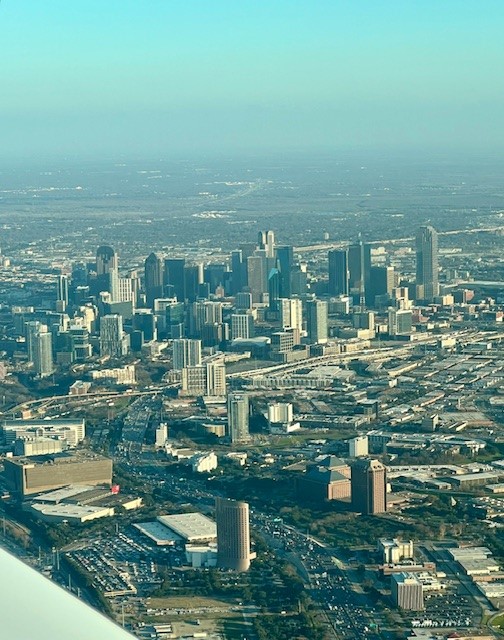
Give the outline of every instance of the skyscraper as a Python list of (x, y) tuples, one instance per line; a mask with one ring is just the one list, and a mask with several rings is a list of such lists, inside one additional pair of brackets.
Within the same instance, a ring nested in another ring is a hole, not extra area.
[(98, 247), (96, 255), (97, 292), (103, 291), (107, 291), (111, 293), (111, 300), (116, 302), (118, 295), (118, 257), (113, 248), (107, 245)]
[(231, 256), (232, 283), (231, 290), (232, 294), (236, 294), (241, 291), (245, 283), (246, 275), (244, 272), (246, 271), (244, 262), (243, 257), (242, 251), (240, 249), (232, 251)]
[(179, 302), (185, 302), (185, 280), (184, 275), (185, 259), (166, 259), (164, 265), (164, 283), (165, 287), (172, 285), (176, 297)]
[(306, 303), (307, 317), (307, 326), (308, 340), (309, 344), (326, 343), (328, 338), (328, 306), (326, 301), (316, 300), (311, 300)]
[(244, 338), (246, 339), (254, 337), (254, 318), (252, 313), (246, 312), (244, 313), (236, 313), (231, 315), (231, 336), (233, 340), (239, 338)]
[(279, 290), (279, 295), (283, 298), (289, 298), (292, 294), (292, 272), (294, 259), (293, 254), (293, 246), (284, 245), (282, 246), (277, 246), (275, 250), (277, 266), (280, 275)]
[(302, 303), (301, 299), (295, 298), (284, 298), (280, 300), (280, 324), (282, 329), (292, 329), (294, 338), (294, 344), (300, 344), (300, 340), (303, 328), (302, 319)]
[(352, 464), (351, 471), (352, 506), (355, 511), (368, 515), (372, 515), (386, 512), (387, 508), (386, 491), (386, 468), (382, 463), (377, 460), (366, 458), (358, 460)]
[(328, 266), (329, 280), (328, 293), (331, 295), (347, 295), (349, 286), (348, 259), (348, 254), (347, 250), (332, 250), (328, 252)]
[(428, 301), (432, 301), (435, 297), (439, 295), (438, 270), (438, 233), (430, 224), (419, 228), (416, 235), (416, 273), (417, 299)]
[(29, 362), (34, 362), (35, 352), (35, 338), (37, 334), (40, 330), (42, 323), (34, 320), (26, 322), (24, 326), (25, 336), (28, 358)]
[(348, 253), (349, 285), (349, 289), (351, 293), (358, 294), (361, 299), (364, 295), (369, 282), (371, 265), (371, 245), (365, 244), (361, 240), (349, 246)]
[(366, 289), (366, 303), (374, 307), (377, 296), (390, 297), (395, 286), (395, 271), (393, 266), (372, 266), (370, 272), (370, 278), (369, 285)]
[(201, 363), (201, 340), (197, 339), (175, 339), (173, 342), (173, 369), (177, 370), (181, 370), (185, 367), (200, 365)]
[(109, 274), (112, 269), (118, 269), (118, 259), (117, 255), (112, 247), (105, 245), (98, 247), (96, 255), (96, 272), (98, 276)]
[(253, 303), (261, 303), (263, 294), (268, 292), (268, 284), (267, 259), (264, 251), (257, 251), (254, 255), (247, 258), (247, 278), (248, 286), (252, 295)]
[(190, 302), (194, 302), (198, 296), (199, 286), (203, 281), (203, 268), (202, 264), (195, 264), (187, 265), (184, 266), (184, 283), (185, 299)]
[(274, 258), (275, 239), (274, 232), (270, 230), (258, 232), (258, 243), (259, 249), (264, 250), (267, 258)]
[(268, 278), (268, 285), (269, 307), (270, 311), (278, 311), (279, 307), (280, 289), (280, 284), (281, 276), (279, 270), (275, 268), (270, 270)]
[(56, 307), (56, 311), (62, 313), (66, 310), (69, 300), (69, 295), (68, 276), (64, 275), (59, 275), (57, 278), (57, 290)]
[(221, 498), (216, 498), (217, 552), (217, 563), (219, 567), (241, 572), (249, 570), (252, 555), (250, 549), (249, 505), (244, 502)]
[(34, 336), (33, 347), (33, 363), (36, 374), (40, 377), (46, 377), (51, 375), (54, 370), (52, 350), (52, 335), (49, 331), (47, 325), (41, 325)]
[(228, 430), (227, 434), (230, 438), (232, 443), (242, 443), (246, 442), (250, 439), (249, 430), (249, 400), (247, 395), (236, 393), (232, 394), (228, 394), (227, 402), (228, 420)]
[(128, 336), (125, 335), (123, 329), (123, 319), (121, 315), (117, 314), (110, 314), (102, 317), (100, 321), (100, 355), (115, 358), (119, 358), (127, 354), (129, 346), (128, 341)]
[(158, 255), (153, 252), (146, 259), (144, 264), (145, 272), (144, 279), (146, 299), (146, 303), (148, 307), (152, 308), (153, 306), (154, 299), (163, 297), (163, 261)]

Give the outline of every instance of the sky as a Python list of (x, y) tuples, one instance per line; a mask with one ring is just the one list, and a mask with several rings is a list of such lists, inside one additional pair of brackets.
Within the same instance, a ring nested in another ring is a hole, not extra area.
[(80, 155), (89, 157), (116, 154), (154, 156), (175, 154), (363, 149), (410, 149), (497, 150), (504, 142), (504, 39), (504, 1), (496, 0), (207, 0), (0, 0), (0, 156)]

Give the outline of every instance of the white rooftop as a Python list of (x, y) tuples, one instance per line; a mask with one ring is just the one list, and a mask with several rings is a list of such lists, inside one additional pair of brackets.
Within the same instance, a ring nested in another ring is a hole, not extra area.
[(217, 534), (216, 523), (200, 513), (185, 513), (187, 514), (166, 515), (157, 517), (157, 520), (183, 538), (186, 542), (208, 541), (216, 538)]
[(159, 546), (163, 546), (172, 545), (181, 540), (182, 538), (160, 522), (153, 522), (137, 523), (132, 525), (139, 530), (143, 534), (155, 542)]
[(93, 515), (98, 516), (99, 514), (110, 515), (111, 509), (107, 507), (101, 507), (83, 506), (71, 504), (33, 504), (32, 509), (46, 516), (75, 519), (80, 519), (84, 517)]
[(63, 500), (82, 493), (96, 489), (96, 486), (82, 485), (70, 485), (59, 489), (41, 494), (33, 498), (34, 501), (57, 503), (61, 502)]

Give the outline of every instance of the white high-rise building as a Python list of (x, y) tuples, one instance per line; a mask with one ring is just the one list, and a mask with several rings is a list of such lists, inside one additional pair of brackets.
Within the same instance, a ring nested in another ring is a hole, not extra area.
[(165, 444), (168, 438), (168, 427), (166, 423), (161, 423), (155, 432), (155, 447), (164, 447)]
[(294, 344), (300, 344), (300, 338), (302, 334), (303, 327), (302, 303), (301, 299), (295, 298), (282, 298), (280, 301), (280, 322), (282, 329), (292, 329), (294, 337)]
[(253, 337), (254, 337), (254, 319), (252, 313), (231, 314), (231, 333), (232, 339), (243, 338), (247, 339)]
[(349, 440), (349, 457), (356, 458), (362, 456), (367, 456), (369, 452), (368, 449), (368, 438), (367, 434), (362, 436), (358, 436)]

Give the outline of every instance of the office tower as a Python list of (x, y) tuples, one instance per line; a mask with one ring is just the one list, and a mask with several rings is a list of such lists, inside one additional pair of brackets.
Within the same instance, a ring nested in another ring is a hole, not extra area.
[(328, 307), (327, 302), (319, 300), (309, 300), (306, 304), (307, 331), (309, 344), (326, 343), (328, 338)]
[(128, 351), (129, 343), (128, 337), (123, 333), (123, 319), (121, 315), (117, 314), (110, 314), (102, 317), (100, 321), (100, 355), (115, 358), (119, 358), (126, 355)]
[(328, 268), (329, 278), (328, 291), (329, 295), (348, 295), (349, 289), (348, 256), (348, 250), (332, 250), (328, 252)]
[(172, 339), (183, 338), (185, 334), (185, 314), (184, 301), (178, 302), (171, 302), (167, 304), (165, 312), (167, 338)]
[(205, 324), (211, 324), (222, 323), (223, 319), (223, 306), (221, 302), (204, 302), (205, 312)]
[(83, 261), (72, 265), (72, 272), (71, 276), (72, 286), (75, 288), (79, 286), (86, 286), (88, 283), (88, 270), (86, 265)]
[(435, 297), (439, 295), (438, 272), (438, 233), (430, 224), (419, 228), (416, 235), (416, 273), (417, 299), (428, 301), (432, 301)]
[(196, 301), (190, 306), (189, 321), (189, 331), (191, 336), (196, 337), (201, 337), (205, 326), (208, 325), (222, 324), (223, 315), (222, 314), (222, 303), (218, 302), (202, 301)]
[(269, 310), (275, 312), (279, 310), (279, 306), (280, 290), (281, 289), (280, 282), (281, 278), (279, 270), (275, 268), (270, 270), (268, 278), (268, 288)]
[(194, 302), (199, 295), (199, 285), (203, 283), (203, 265), (201, 264), (184, 265), (184, 283), (185, 299), (190, 302)]
[(392, 600), (395, 606), (404, 610), (415, 611), (421, 611), (424, 609), (423, 586), (417, 575), (409, 572), (396, 573), (391, 575), (391, 590)]
[(368, 436), (366, 435), (351, 438), (349, 441), (349, 457), (353, 458), (357, 458), (363, 456), (368, 456)]
[(119, 277), (117, 282), (118, 288), (117, 299), (116, 301), (120, 303), (125, 302), (131, 302), (133, 307), (136, 303), (136, 297), (134, 293), (133, 287), (133, 283), (132, 279), (128, 278)]
[(226, 271), (227, 273), (226, 265), (222, 264), (208, 264), (204, 269), (204, 283), (208, 284), (211, 294), (215, 294), (217, 287), (224, 286), (226, 278)]
[(200, 365), (201, 363), (201, 340), (189, 339), (175, 339), (173, 342), (173, 369), (177, 370), (181, 370), (185, 367)]
[(189, 366), (182, 369), (182, 391), (183, 395), (196, 396), (225, 397), (226, 393), (226, 369), (223, 360), (216, 362), (208, 362), (203, 365)]
[(280, 299), (280, 325), (283, 330), (291, 329), (293, 334), (294, 345), (300, 344), (300, 340), (303, 328), (302, 307), (302, 300), (295, 298)]
[(274, 232), (270, 230), (266, 231), (260, 231), (258, 234), (258, 243), (259, 249), (264, 250), (267, 258), (273, 258), (275, 254), (274, 250), (275, 248), (275, 239)]
[(141, 331), (143, 336), (144, 341), (148, 342), (157, 340), (157, 331), (156, 320), (157, 318), (151, 310), (142, 309), (137, 311), (133, 314), (132, 323), (133, 330)]
[(388, 321), (389, 335), (394, 336), (410, 336), (412, 332), (412, 311), (408, 309), (401, 309), (389, 308), (388, 313)]
[(373, 311), (358, 311), (354, 312), (352, 317), (353, 327), (359, 329), (363, 329), (371, 331), (374, 331), (375, 327), (375, 315)]
[(254, 319), (252, 313), (237, 313), (231, 315), (231, 337), (233, 340), (239, 338), (244, 338), (246, 339), (254, 337)]
[(118, 258), (113, 248), (109, 246), (104, 245), (99, 247), (96, 254), (96, 272), (98, 276), (109, 274), (112, 269), (118, 269)]
[(49, 331), (47, 325), (40, 325), (39, 330), (35, 333), (33, 343), (33, 359), (34, 369), (38, 377), (46, 377), (51, 375), (54, 370), (52, 348), (52, 335)]
[(237, 292), (235, 299), (235, 308), (238, 310), (251, 310), (253, 306), (252, 299), (252, 294), (249, 292), (243, 291), (245, 292)]
[(168, 438), (168, 425), (165, 423), (161, 423), (157, 429), (156, 427), (155, 434), (155, 447), (164, 447), (165, 444)]
[(383, 464), (376, 460), (366, 458), (356, 460), (352, 465), (351, 470), (352, 506), (355, 511), (368, 515), (372, 515), (386, 512), (387, 507), (386, 490), (386, 469)]
[(263, 295), (268, 292), (268, 284), (267, 259), (264, 251), (260, 252), (256, 251), (254, 255), (247, 258), (247, 285), (252, 295), (252, 299), (254, 303), (262, 303)]
[(292, 294), (292, 281), (291, 283), (294, 259), (293, 254), (293, 247), (286, 245), (276, 247), (275, 251), (276, 257), (276, 263), (280, 276), (280, 288), (279, 295), (283, 298), (289, 298)]
[(104, 245), (99, 247), (96, 254), (96, 284), (97, 294), (101, 291), (106, 291), (110, 292), (112, 301), (116, 301), (118, 294), (118, 259), (117, 255), (112, 247)]
[(243, 443), (249, 441), (249, 400), (247, 395), (235, 393), (233, 394), (228, 394), (227, 402), (228, 420), (228, 429), (227, 434), (232, 443)]
[(277, 358), (278, 355), (287, 353), (293, 350), (295, 344), (294, 338), (294, 334), (292, 330), (286, 331), (279, 331), (271, 333), (271, 343), (270, 347), (271, 351), (271, 357), (274, 359), (282, 359), (281, 357)]
[(375, 304), (376, 296), (391, 297), (395, 284), (395, 272), (394, 267), (388, 266), (371, 266), (370, 273), (369, 285), (366, 290), (366, 303), (372, 306)]
[(110, 292), (111, 300), (113, 302), (119, 301), (120, 293), (120, 288), (119, 281), (120, 281), (118, 269), (114, 268), (115, 269), (111, 269), (108, 275), (109, 282), (109, 286), (107, 290)]
[(211, 361), (206, 363), (206, 395), (211, 396), (226, 396), (226, 367), (224, 361), (220, 361), (212, 362)]
[(59, 275), (57, 278), (57, 290), (56, 311), (63, 313), (66, 309), (68, 305), (69, 299), (69, 295), (68, 276), (64, 275)]
[(241, 291), (245, 283), (246, 277), (245, 273), (246, 269), (246, 265), (244, 262), (242, 251), (238, 249), (231, 252), (231, 268), (232, 276), (231, 293), (234, 295)]
[(364, 290), (364, 250), (362, 241), (359, 241), (349, 246), (348, 251), (349, 286), (350, 291), (355, 292), (360, 292)]
[(370, 282), (371, 267), (373, 266), (372, 245), (364, 242), (363, 247), (363, 254), (364, 277), (364, 292), (369, 288)]
[(222, 498), (216, 498), (217, 552), (217, 566), (239, 572), (247, 571), (253, 558), (250, 549), (249, 508), (248, 503)]
[(144, 265), (144, 284), (146, 299), (146, 303), (149, 308), (153, 308), (154, 299), (163, 297), (163, 260), (157, 254), (153, 252), (146, 259)]
[(29, 362), (34, 362), (35, 346), (35, 340), (36, 336), (39, 332), (42, 325), (39, 321), (30, 321), (26, 322), (24, 327), (28, 358)]
[(291, 275), (291, 285), (292, 295), (297, 295), (301, 296), (307, 293), (308, 289), (308, 281), (307, 266), (304, 262), (300, 264), (294, 265)]
[(73, 360), (77, 362), (83, 362), (92, 356), (92, 349), (89, 338), (89, 332), (86, 326), (72, 325), (69, 329), (71, 344), (73, 355)]
[(185, 259), (166, 259), (164, 265), (164, 283), (165, 287), (172, 285), (174, 292), (174, 294), (179, 302), (185, 302), (185, 282), (184, 275)]

